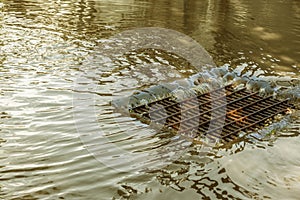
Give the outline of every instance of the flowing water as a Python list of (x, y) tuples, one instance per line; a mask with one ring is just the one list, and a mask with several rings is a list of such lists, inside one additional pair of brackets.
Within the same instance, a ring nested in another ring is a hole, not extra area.
[[(145, 27), (158, 27), (177, 31), (192, 38), (204, 47), (212, 57), (217, 66), (229, 66), (241, 75), (260, 77), (270, 77), (281, 88), (289, 89), (293, 86), (298, 87), (297, 82), (300, 76), (300, 2), (296, 0), (253, 1), (203, 0), (199, 1), (167, 0), (80, 0), (53, 1), (15, 0), (1, 0), (0, 5), (0, 179), (0, 199), (187, 199), (299, 199), (300, 193), (300, 117), (299, 110), (279, 124), (281, 128), (263, 138), (241, 141), (226, 149), (214, 149), (199, 145), (194, 145), (166, 132), (157, 134), (152, 128), (116, 111), (110, 102), (132, 92), (162, 82), (169, 82), (189, 76), (200, 71), (185, 60), (171, 52), (149, 49), (132, 49), (112, 60), (102, 55), (115, 35), (124, 31)], [(117, 46), (125, 45), (123, 40), (114, 40)], [(299, 88), (289, 94), (299, 97)]]

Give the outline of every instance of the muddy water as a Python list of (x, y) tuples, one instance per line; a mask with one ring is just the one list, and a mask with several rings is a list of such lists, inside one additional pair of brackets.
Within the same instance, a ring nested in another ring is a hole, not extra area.
[[(113, 61), (102, 56), (103, 48), (110, 39), (122, 31), (145, 27), (157, 27), (175, 30), (192, 38), (204, 47), (212, 57), (217, 66), (227, 65), (248, 76), (274, 76), (279, 85), (289, 88), (292, 81), (299, 78), (300, 32), (300, 5), (298, 1), (289, 0), (261, 1), (170, 1), (166, 0), (152, 1), (117, 0), (101, 1), (0, 1), (0, 152), (0, 199), (184, 199), (299, 199), (300, 173), (299, 139), (300, 125), (299, 111), (279, 130), (274, 131), (261, 140), (252, 139), (238, 143), (227, 149), (212, 149), (198, 145), (193, 145), (167, 133), (160, 133), (133, 119), (116, 112), (110, 103), (112, 99), (121, 97), (134, 91), (163, 81), (167, 82), (193, 74), (201, 70), (190, 65), (183, 59), (170, 52), (151, 50), (130, 50)], [(115, 43), (121, 47), (124, 41), (120, 40)]]

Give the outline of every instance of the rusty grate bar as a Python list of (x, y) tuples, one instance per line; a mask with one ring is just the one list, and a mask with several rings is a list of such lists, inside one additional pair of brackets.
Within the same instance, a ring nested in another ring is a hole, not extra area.
[(230, 85), (225, 87), (217, 89), (207, 93), (177, 101), (170, 97), (165, 98), (151, 103), (147, 105), (138, 106), (130, 109), (130, 113), (135, 117), (146, 123), (154, 122), (155, 123), (162, 124), (164, 128), (173, 130), (181, 134), (193, 135), (196, 137), (206, 137), (214, 140), (218, 139), (224, 142), (229, 142), (238, 138), (241, 131), (251, 131), (263, 124), (266, 120), (271, 118), (280, 113), (285, 113), (288, 109), (294, 107), (287, 101), (289, 100), (282, 101), (275, 99), (271, 96), (263, 97), (256, 92), (249, 91), (245, 88), (236, 90)]

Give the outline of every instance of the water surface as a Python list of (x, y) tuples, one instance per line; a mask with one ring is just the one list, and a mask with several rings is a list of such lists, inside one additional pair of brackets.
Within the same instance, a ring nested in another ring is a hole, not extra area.
[[(290, 83), (289, 79), (299, 79), (300, 33), (300, 4), (297, 0), (253, 1), (228, 1), (206, 0), (196, 1), (170, 0), (148, 1), (120, 0), (78, 1), (74, 0), (60, 1), (0, 1), (0, 152), (0, 199), (188, 199), (297, 199), (300, 195), (300, 170), (299, 141), (300, 124), (299, 111), (286, 126), (264, 140), (253, 140), (240, 142), (227, 149), (216, 150), (197, 145), (187, 144), (166, 133), (158, 135), (151, 129), (131, 118), (116, 113), (110, 103), (113, 98), (121, 97), (134, 91), (162, 81), (169, 81), (194, 74), (197, 70), (184, 61), (167, 52), (158, 52), (151, 50), (132, 51), (114, 61), (104, 59), (99, 48), (106, 40), (123, 31), (144, 27), (160, 27), (178, 31), (189, 36), (202, 45), (212, 56), (217, 66), (228, 64), (233, 68), (241, 69), (241, 74), (254, 75), (271, 75), (279, 79), (278, 83), (289, 88)], [(82, 136), (88, 141), (88, 145), (83, 145)], [(145, 167), (151, 167), (156, 170), (144, 171)], [(90, 152), (91, 148), (97, 155)]]

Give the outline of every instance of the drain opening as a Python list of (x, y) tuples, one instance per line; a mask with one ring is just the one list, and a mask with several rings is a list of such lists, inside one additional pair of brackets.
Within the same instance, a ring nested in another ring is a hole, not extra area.
[(130, 115), (147, 124), (153, 123), (160, 124), (164, 129), (173, 131), (179, 134), (193, 137), (198, 139), (207, 138), (212, 141), (218, 141), (222, 143), (226, 143), (234, 141), (240, 138), (240, 132), (250, 132), (260, 127), (269, 119), (279, 114), (286, 114), (294, 106), (287, 100), (280, 100), (276, 99), (271, 95), (263, 97), (256, 92), (250, 91), (244, 87), (237, 90), (231, 85), (218, 88), (211, 91), (196, 96), (183, 99), (179, 101), (171, 97), (166, 97), (162, 99), (154, 101), (146, 105), (140, 105), (129, 109)]

